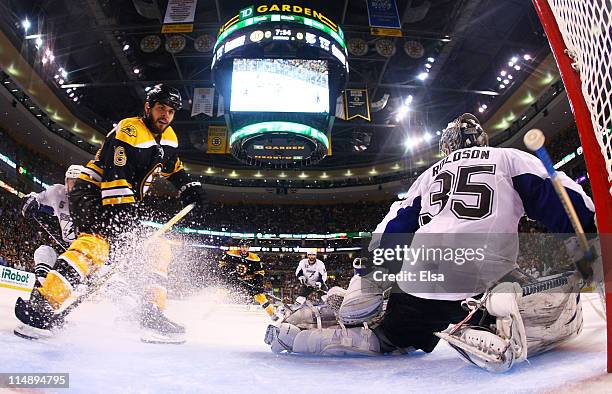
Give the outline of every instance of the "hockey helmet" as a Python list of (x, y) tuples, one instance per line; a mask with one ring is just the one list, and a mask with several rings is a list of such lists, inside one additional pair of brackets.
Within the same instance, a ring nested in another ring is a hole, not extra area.
[(156, 102), (167, 105), (171, 107), (177, 112), (182, 106), (182, 99), (180, 93), (176, 88), (163, 84), (158, 84), (148, 91), (146, 98), (146, 102), (148, 102), (150, 107), (153, 107)]
[(67, 170), (65, 174), (65, 179), (77, 179), (81, 173), (84, 167), (80, 165), (70, 165)]
[(488, 146), (488, 135), (484, 131), (475, 115), (468, 113), (467, 112), (450, 122), (442, 132), (439, 144), (439, 149), (443, 156), (447, 156), (452, 152), (459, 149), (477, 146)]

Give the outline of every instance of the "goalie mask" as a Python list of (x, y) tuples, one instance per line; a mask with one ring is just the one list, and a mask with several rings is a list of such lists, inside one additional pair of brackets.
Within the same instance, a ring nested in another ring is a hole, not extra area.
[(477, 146), (488, 146), (488, 136), (482, 128), (477, 118), (473, 114), (465, 113), (449, 123), (442, 133), (439, 144), (439, 148), (443, 156), (448, 156), (452, 152), (459, 149)]

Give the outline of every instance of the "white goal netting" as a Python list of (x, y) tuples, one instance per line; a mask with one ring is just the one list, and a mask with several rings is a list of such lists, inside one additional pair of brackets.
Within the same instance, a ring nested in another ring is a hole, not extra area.
[[(612, 0), (548, 0), (558, 26), (562, 35), (570, 57), (574, 60), (573, 66), (580, 76), (582, 92), (590, 113), (594, 131), (606, 164), (608, 175), (608, 182), (612, 182)], [(608, 189), (612, 195), (612, 186)]]

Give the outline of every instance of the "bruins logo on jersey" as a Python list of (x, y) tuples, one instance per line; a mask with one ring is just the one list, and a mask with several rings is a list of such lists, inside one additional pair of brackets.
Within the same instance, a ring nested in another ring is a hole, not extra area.
[(129, 136), (131, 137), (135, 137), (136, 135), (136, 127), (133, 125), (129, 124), (127, 125), (126, 125), (120, 129), (120, 132), (124, 133)]
[(248, 268), (247, 265), (239, 263), (239, 264), (236, 265), (235, 270), (238, 275), (243, 276), (248, 272)]

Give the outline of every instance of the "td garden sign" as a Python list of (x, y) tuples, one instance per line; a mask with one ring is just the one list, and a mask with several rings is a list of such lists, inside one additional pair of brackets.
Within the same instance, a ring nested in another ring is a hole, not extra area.
[(303, 5), (280, 3), (266, 3), (241, 9), (221, 27), (213, 51), (211, 72), (215, 87), (223, 98), (227, 131), (228, 151), (238, 160), (249, 165), (271, 168), (299, 168), (317, 163), (332, 154), (331, 133), (335, 118), (337, 99), (347, 83), (349, 70), (347, 49), (342, 29), (323, 12)]
[(239, 21), (249, 18), (271, 13), (285, 13), (305, 16), (310, 17), (324, 24), (336, 32), (340, 32), (339, 26), (322, 13), (307, 7), (287, 4), (272, 4), (270, 5), (250, 6), (250, 7), (240, 10), (239, 14), (230, 19), (226, 24), (221, 27), (219, 34), (221, 34)]

